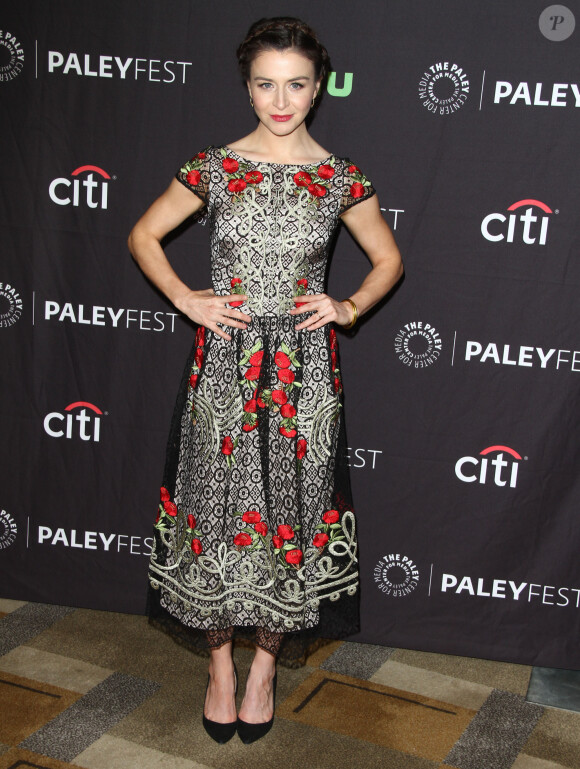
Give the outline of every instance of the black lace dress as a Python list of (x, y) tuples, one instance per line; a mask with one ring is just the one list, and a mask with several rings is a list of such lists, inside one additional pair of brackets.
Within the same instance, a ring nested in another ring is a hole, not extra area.
[(208, 147), (186, 163), (176, 178), (204, 201), (211, 232), (212, 283), (216, 294), (245, 293), (249, 300), (233, 303), (253, 317), (246, 330), (226, 327), (233, 340), (227, 341), (201, 326), (198, 330), (178, 396), (170, 437), (150, 569), (150, 616), (195, 649), (206, 646), (205, 631), (247, 635), (257, 629), (286, 634), (281, 660), (295, 665), (312, 639), (350, 636), (358, 629), (357, 552), (346, 452), (338, 342), (333, 328), (327, 325), (315, 331), (295, 331), (295, 325), (306, 316), (288, 316), (295, 295), (324, 292), (329, 249), (342, 212), (374, 194), (373, 186), (351, 161), (333, 156), (314, 166), (261, 163), (246, 160), (227, 147)]

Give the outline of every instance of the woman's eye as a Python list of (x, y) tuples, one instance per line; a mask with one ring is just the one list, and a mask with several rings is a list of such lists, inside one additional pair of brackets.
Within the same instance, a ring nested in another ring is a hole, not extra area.
[(293, 90), (299, 90), (303, 88), (303, 85), (299, 83), (293, 83), (292, 82), (291, 87)]
[(265, 89), (269, 89), (272, 84), (270, 83), (263, 83), (258, 87)]

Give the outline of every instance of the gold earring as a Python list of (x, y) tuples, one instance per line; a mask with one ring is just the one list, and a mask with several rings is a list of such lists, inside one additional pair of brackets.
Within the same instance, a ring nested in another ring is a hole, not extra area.
[(252, 96), (250, 94), (250, 103), (252, 108), (254, 108), (254, 104)]
[(316, 96), (314, 96), (312, 100), (311, 107), (312, 108), (314, 108), (315, 102), (315, 100)]

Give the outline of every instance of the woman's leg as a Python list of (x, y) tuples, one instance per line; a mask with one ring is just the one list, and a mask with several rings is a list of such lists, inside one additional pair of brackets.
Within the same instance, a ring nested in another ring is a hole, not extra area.
[(249, 724), (257, 724), (267, 722), (272, 718), (274, 709), (273, 690), (273, 681), (276, 670), (276, 658), (284, 637), (283, 633), (272, 632), (265, 628), (257, 628), (256, 637), (256, 651), (247, 680), (245, 694), (239, 714), (239, 718)]
[(224, 724), (230, 723), (236, 720), (234, 667), (232, 655), (232, 647), (233, 627), (221, 630), (207, 631), (206, 635), (210, 651), (209, 674), (209, 683), (206, 694), (204, 713), (207, 719)]

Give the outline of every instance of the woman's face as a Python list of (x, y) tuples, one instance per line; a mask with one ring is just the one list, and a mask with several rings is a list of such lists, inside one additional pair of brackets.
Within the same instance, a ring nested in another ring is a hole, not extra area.
[(254, 109), (261, 123), (270, 131), (278, 136), (289, 135), (302, 125), (311, 108), (312, 100), (319, 90), (320, 82), (316, 82), (313, 62), (291, 48), (283, 51), (267, 50), (258, 55), (253, 61), (251, 65), (248, 89), (254, 103)]

